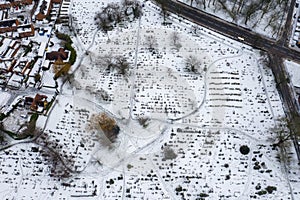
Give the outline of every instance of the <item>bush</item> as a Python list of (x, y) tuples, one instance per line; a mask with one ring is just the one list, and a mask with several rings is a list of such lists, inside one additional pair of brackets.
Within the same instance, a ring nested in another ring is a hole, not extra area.
[(267, 194), (267, 191), (263, 190), (260, 191), (255, 194), (261, 195), (259, 196)]
[(72, 42), (73, 43), (69, 35), (58, 32), (56, 32), (56, 36), (57, 38), (62, 40), (66, 42), (65, 45), (65, 49), (69, 50), (71, 53), (69, 61), (69, 62), (72, 66), (74, 64), (76, 60), (77, 54), (75, 50), (72, 46)]
[(268, 186), (266, 189), (266, 191), (270, 194), (274, 191), (275, 191), (278, 189), (274, 186)]
[(36, 122), (39, 116), (37, 113), (34, 113), (31, 115), (30, 122)]
[(181, 187), (180, 185), (176, 187), (175, 190), (177, 192), (181, 192), (182, 190), (182, 185)]
[(0, 121), (2, 121), (6, 116), (4, 113), (0, 113)]
[(166, 146), (163, 151), (165, 152), (163, 152), (164, 154), (164, 158), (162, 159), (163, 161), (170, 160), (177, 158), (177, 154), (175, 153), (173, 149), (172, 149), (168, 146)]
[(242, 145), (240, 148), (240, 150), (241, 154), (245, 155), (249, 154), (250, 150), (250, 148), (246, 145)]
[(63, 40), (68, 43), (72, 44), (72, 41), (69, 35), (58, 32), (56, 32), (56, 37), (59, 39)]
[(71, 52), (71, 54), (69, 59), (69, 63), (72, 65), (75, 63), (77, 56), (76, 50), (73, 48), (71, 44), (73, 43), (66, 43), (65, 46), (65, 48)]
[(203, 198), (204, 197), (208, 197), (209, 195), (205, 193), (200, 193), (200, 195), (199, 196)]

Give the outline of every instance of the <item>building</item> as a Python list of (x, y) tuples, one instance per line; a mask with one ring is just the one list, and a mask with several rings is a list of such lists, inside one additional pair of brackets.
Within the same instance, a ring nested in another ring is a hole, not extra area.
[(8, 2), (9, 1), (0, 2), (0, 10), (3, 10), (8, 9), (12, 7), (16, 7), (22, 5), (30, 5), (32, 4), (32, 0), (16, 0), (12, 1)]
[(35, 32), (33, 24), (27, 24), (19, 26), (18, 27), (17, 31), (18, 33), (18, 37), (21, 38), (30, 37), (34, 36)]
[(61, 61), (66, 60), (68, 58), (69, 52), (65, 51), (63, 48), (59, 48), (58, 51), (53, 51), (46, 54), (46, 59), (52, 61), (59, 61), (57, 60)]
[(34, 97), (30, 106), (30, 108), (32, 111), (43, 112), (46, 108), (48, 103), (47, 100), (48, 97), (45, 95), (36, 94), (36, 96)]
[(19, 21), (16, 19), (7, 19), (9, 20), (4, 20), (0, 21), (0, 33), (11, 32), (16, 31), (18, 29)]
[(39, 21), (43, 21), (50, 13), (51, 10), (53, 6), (53, 4), (59, 4), (63, 1), (59, 0), (43, 0), (43, 1), (40, 7), (39, 8), (39, 13), (36, 15), (35, 19)]
[(43, 57), (47, 46), (47, 42), (41, 42), (40, 47), (38, 53), (38, 57), (42, 58)]

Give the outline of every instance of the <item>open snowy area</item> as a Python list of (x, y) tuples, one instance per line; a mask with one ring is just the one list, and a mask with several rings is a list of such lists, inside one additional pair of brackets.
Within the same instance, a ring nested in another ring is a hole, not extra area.
[[(94, 19), (96, 14), (109, 3), (120, 1), (112, 0), (71, 0), (70, 9), (75, 35), (71, 37), (78, 56), (73, 68), (74, 74), (62, 87), (53, 107), (48, 114), (45, 131), (37, 140), (29, 143), (25, 141), (6, 149), (0, 153), (0, 199), (163, 199), (207, 199), (211, 200), (222, 199), (238, 200), (257, 199), (292, 200), (300, 199), (300, 184), (299, 167), (292, 143), (288, 149), (289, 160), (285, 162), (280, 160), (279, 149), (272, 146), (276, 135), (272, 130), (278, 124), (276, 120), (285, 115), (271, 69), (266, 67), (264, 54), (260, 51), (172, 15), (170, 17), (171, 24), (162, 25), (163, 21), (159, 8), (149, 1), (143, 2), (143, 14), (141, 18), (122, 23), (106, 33), (98, 29)], [(91, 127), (93, 116), (103, 112), (115, 121), (121, 130), (114, 142), (109, 141), (102, 132)], [(129, 69), (124, 75), (115, 70), (107, 70), (106, 61), (115, 56), (125, 58), (129, 64)], [(0, 101), (8, 101), (10, 96), (2, 91)]]

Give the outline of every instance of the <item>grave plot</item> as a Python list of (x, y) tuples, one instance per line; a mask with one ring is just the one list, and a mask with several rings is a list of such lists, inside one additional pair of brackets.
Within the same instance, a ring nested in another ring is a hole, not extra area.
[(30, 193), (30, 198), (39, 198), (42, 193), (48, 194), (56, 189), (55, 182), (58, 180), (49, 177), (49, 171), (53, 166), (49, 165), (43, 158), (40, 153), (41, 147), (36, 144), (19, 144), (18, 146), (14, 146), (5, 152), (5, 157), (1, 156), (1, 160), (2, 165), (1, 170), (1, 197), (4, 199), (11, 199), (15, 198), (22, 199), (28, 199)]
[[(250, 138), (235, 131), (214, 129), (214, 130), (186, 127), (173, 127), (170, 134), (170, 138), (162, 145), (160, 154), (154, 153), (153, 162), (157, 167), (162, 178), (166, 183), (172, 187), (178, 197), (182, 196), (193, 199), (199, 197), (200, 193), (205, 193), (211, 198), (216, 199), (221, 197), (232, 199), (253, 196), (260, 197), (257, 193), (260, 189), (255, 189), (256, 184), (263, 182), (262, 189), (269, 186), (273, 186), (279, 189), (287, 186), (287, 182), (281, 181), (284, 177), (279, 166), (270, 157), (275, 158), (275, 152), (270, 153), (268, 147), (260, 145), (260, 141)], [(282, 190), (272, 192), (260, 198), (273, 198), (277, 196), (288, 197), (288, 191)], [(250, 151), (242, 155), (240, 147), (244, 145), (248, 146)], [(175, 156), (172, 157), (170, 151), (171, 149)]]
[(200, 123), (206, 126), (216, 126), (232, 128), (241, 130), (258, 138), (265, 140), (270, 137), (269, 130), (274, 124), (274, 119), (280, 118), (283, 114), (282, 104), (279, 99), (278, 94), (275, 88), (274, 80), (270, 75), (270, 71), (257, 62), (258, 55), (245, 51), (242, 55), (221, 59), (212, 64), (208, 69), (206, 77), (206, 94), (203, 106), (200, 108), (198, 113), (183, 120), (184, 123), (193, 123), (198, 124)]
[(94, 197), (97, 193), (98, 187), (97, 177), (92, 178), (92, 172), (87, 179), (84, 175), (79, 175), (71, 179), (53, 176), (49, 176), (54, 167), (58, 167), (51, 158), (50, 152), (44, 151), (42, 146), (35, 144), (22, 144), (12, 147), (11, 149), (5, 152), (6, 157), (1, 159), (2, 166), (1, 169), (1, 189), (0, 194), (3, 199), (11, 199), (15, 198), (22, 199), (29, 199), (29, 197), (37, 199), (43, 196), (55, 199), (58, 199), (67, 196), (71, 198), (78, 197)]
[[(81, 171), (85, 168), (89, 161), (90, 157), (90, 153), (94, 148), (94, 143), (90, 137), (90, 134), (87, 134), (86, 128), (88, 120), (89, 120), (91, 111), (94, 108), (89, 108), (87, 103), (75, 97), (62, 97), (62, 96), (58, 98), (57, 103), (52, 112), (55, 113), (56, 117), (50, 119), (47, 126), (45, 130), (45, 134), (41, 137), (37, 141), (40, 145), (47, 146), (58, 154), (65, 163), (65, 165), (73, 171), (77, 172)], [(86, 103), (84, 107), (82, 107), (82, 103)]]
[(151, 175), (150, 171), (149, 174), (145, 174), (141, 176), (137, 174), (131, 174), (127, 175), (127, 173), (118, 172), (114, 172), (109, 175), (111, 176), (104, 178), (103, 186), (100, 196), (106, 199), (124, 198), (135, 199), (135, 198), (140, 199), (152, 198), (159, 199), (171, 199), (168, 193), (164, 188), (163, 183), (160, 182), (155, 174), (152, 178), (153, 170)]
[[(279, 196), (283, 198), (289, 197), (288, 191), (281, 189), (287, 187), (287, 183), (283, 174), (280, 167), (276, 162), (276, 152), (269, 147), (263, 144), (258, 140), (229, 129), (206, 129), (195, 127), (174, 126), (169, 128), (163, 141), (157, 143), (135, 155), (129, 156), (122, 162), (114, 167), (114, 172), (108, 174), (105, 180), (105, 187), (101, 192), (105, 198), (116, 198), (123, 195), (133, 198), (145, 197), (161, 199), (167, 198), (174, 199), (182, 198), (195, 199), (204, 195), (213, 199), (222, 198), (233, 199), (242, 198), (271, 199)], [(241, 150), (241, 146), (247, 146), (249, 151)]]
[(104, 4), (103, 2), (99, 0), (95, 1), (87, 1), (89, 0), (83, 1), (77, 0), (72, 2), (71, 13), (72, 13), (73, 21), (73, 25), (75, 28), (75, 30), (79, 37), (83, 45), (86, 47), (90, 45), (92, 41), (94, 31), (98, 28), (97, 27), (93, 20), (96, 14)]

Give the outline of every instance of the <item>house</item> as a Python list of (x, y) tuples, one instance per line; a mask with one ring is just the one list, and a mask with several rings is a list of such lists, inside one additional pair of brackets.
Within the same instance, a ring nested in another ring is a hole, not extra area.
[(47, 46), (47, 42), (41, 42), (40, 47), (38, 53), (38, 57), (42, 58), (43, 57)]
[(53, 4), (59, 4), (63, 1), (61, 0), (43, 0), (43, 1), (39, 9), (39, 13), (35, 16), (35, 19), (39, 21), (43, 21), (50, 13), (51, 10), (53, 6)]
[(9, 80), (7, 84), (7, 88), (8, 87), (12, 89), (19, 89), (21, 86), (23, 81), (23, 77), (18, 75), (19, 74), (16, 74), (14, 73)]
[(49, 60), (45, 60), (43, 63), (42, 68), (43, 71), (49, 70), (50, 66), (50, 61)]
[(0, 21), (0, 33), (2, 33), (16, 31), (18, 27), (19, 23), (20, 22), (16, 19), (7, 19), (9, 20), (4, 20)]
[(31, 106), (32, 102), (33, 104), (34, 99), (31, 97), (25, 97), (24, 102), (24, 106)]
[(36, 94), (36, 95), (33, 100), (30, 106), (30, 108), (32, 111), (43, 112), (47, 105), (48, 104), (47, 99), (48, 97), (45, 95)]
[(0, 2), (0, 10), (4, 10), (8, 9), (12, 7), (16, 7), (22, 5), (30, 5), (32, 4), (32, 0), (16, 0), (12, 1), (8, 2), (9, 1)]
[(46, 54), (46, 59), (48, 60), (57, 62), (58, 61), (62, 61), (67, 59), (69, 55), (69, 52), (65, 51), (63, 48), (59, 48), (58, 51), (53, 51)]
[(26, 25), (22, 25), (17, 28), (18, 36), (20, 38), (30, 37), (34, 36), (35, 32), (34, 33), (34, 28), (33, 24), (24, 24)]

